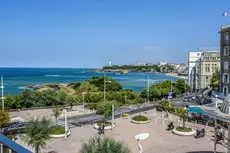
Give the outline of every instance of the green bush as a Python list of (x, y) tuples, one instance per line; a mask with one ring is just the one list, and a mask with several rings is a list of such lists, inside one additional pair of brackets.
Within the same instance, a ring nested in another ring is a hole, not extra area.
[(182, 132), (191, 132), (192, 130), (192, 128), (181, 127), (177, 127), (176, 130)]
[(138, 116), (134, 116), (132, 119), (132, 120), (137, 121), (148, 121), (149, 120), (148, 117), (139, 115)]
[(124, 114), (121, 116), (126, 117), (130, 116), (128, 115), (130, 114)]
[(115, 101), (107, 101), (105, 102), (101, 102), (97, 104), (97, 114), (103, 115), (106, 116), (106, 117), (111, 115), (112, 113), (112, 105), (114, 105), (114, 109), (115, 108), (120, 106), (119, 103), (118, 103)]
[(65, 134), (65, 127), (61, 126), (53, 126), (52, 128), (51, 126), (50, 133), (51, 134)]
[(130, 149), (127, 146), (124, 142), (121, 142), (113, 138), (108, 138), (96, 137), (88, 140), (88, 142), (85, 142), (82, 147), (80, 151), (80, 153), (131, 153)]
[(102, 126), (104, 123), (104, 126), (112, 126), (112, 122), (98, 122), (97, 124), (98, 126)]

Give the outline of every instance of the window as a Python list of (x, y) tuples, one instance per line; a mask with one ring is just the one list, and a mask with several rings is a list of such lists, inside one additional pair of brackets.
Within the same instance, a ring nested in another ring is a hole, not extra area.
[(229, 47), (224, 47), (224, 56), (228, 56), (229, 54)]
[(208, 72), (207, 68), (207, 64), (205, 64), (205, 72)]
[(224, 36), (224, 40), (227, 41), (229, 40), (229, 33), (225, 33)]
[(207, 64), (207, 72), (210, 72), (210, 64)]
[(223, 75), (223, 83), (229, 83), (229, 74), (225, 73)]
[(226, 96), (228, 93), (228, 87), (226, 86), (224, 86), (223, 89), (224, 96)]
[(225, 61), (224, 64), (224, 70), (228, 70), (229, 63), (227, 62), (229, 61)]

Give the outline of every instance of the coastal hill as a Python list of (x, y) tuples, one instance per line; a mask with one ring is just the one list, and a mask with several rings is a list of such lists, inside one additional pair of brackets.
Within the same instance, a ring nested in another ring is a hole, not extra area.
[(156, 65), (145, 65), (141, 66), (131, 65), (124, 65), (118, 66), (120, 65), (115, 65), (111, 66), (105, 66), (101, 69), (98, 69), (98, 71), (111, 72), (116, 72), (123, 73), (124, 71), (131, 72), (164, 72), (166, 73), (174, 71), (174, 67), (170, 65), (163, 65), (164, 69), (162, 71), (162, 66)]

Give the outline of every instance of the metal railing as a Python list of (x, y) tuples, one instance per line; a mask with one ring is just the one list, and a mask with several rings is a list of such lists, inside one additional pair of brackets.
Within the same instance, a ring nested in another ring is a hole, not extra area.
[(10, 139), (5, 136), (4, 137), (1, 133), (0, 135), (0, 153), (14, 153), (12, 152), (21, 153), (32, 153), (32, 152), (20, 145)]

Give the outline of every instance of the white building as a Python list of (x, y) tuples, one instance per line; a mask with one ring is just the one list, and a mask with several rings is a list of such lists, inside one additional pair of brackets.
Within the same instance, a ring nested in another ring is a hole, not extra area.
[(194, 73), (193, 73), (196, 63), (197, 60), (199, 60), (202, 54), (202, 52), (189, 52), (188, 55), (188, 82), (189, 86), (193, 89), (193, 85), (194, 87), (193, 83), (196, 82), (192, 79), (194, 79)]
[(160, 61), (159, 64), (159, 66), (167, 65), (168, 64), (167, 61)]
[(113, 61), (109, 60), (109, 66), (112, 66), (112, 62)]

